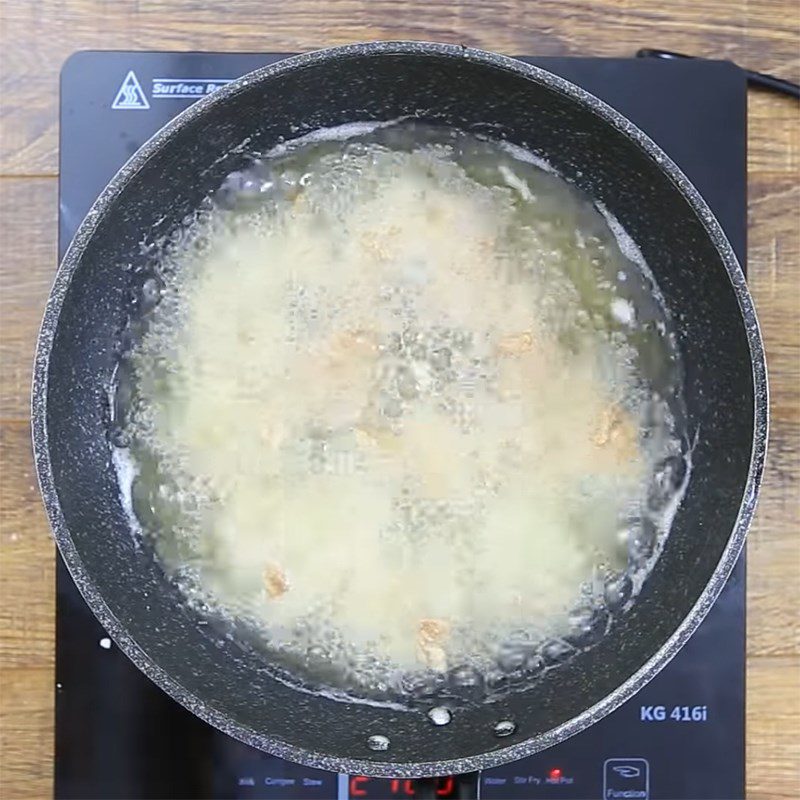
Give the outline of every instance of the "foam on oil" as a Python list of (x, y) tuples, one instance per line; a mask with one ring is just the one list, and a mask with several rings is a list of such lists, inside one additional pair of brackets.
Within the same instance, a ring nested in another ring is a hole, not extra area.
[(409, 698), (434, 691), (487, 694), (525, 684), (579, 647), (590, 645), (631, 601), (662, 545), (690, 472), (680, 427), (680, 368), (669, 319), (640, 253), (617, 223), (526, 151), (457, 131), (405, 123), (328, 130), (284, 146), (228, 178), (210, 207), (164, 249), (158, 267), (159, 301), (125, 363), (135, 390), (123, 416), (132, 459), (118, 457), (137, 519), (190, 602), (229, 622), (302, 683), (364, 700)]

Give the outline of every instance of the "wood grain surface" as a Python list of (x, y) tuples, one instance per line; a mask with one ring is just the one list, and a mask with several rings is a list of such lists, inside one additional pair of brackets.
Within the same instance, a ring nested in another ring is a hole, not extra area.
[[(56, 267), (58, 71), (66, 56), (79, 49), (136, 49), (297, 51), (359, 40), (424, 39), (467, 44), (508, 53), (626, 56), (645, 45), (734, 61), (800, 82), (800, 9), (797, 0), (490, 0), (283, 0), (230, 0), (224, 4), (197, 0), (48, 0), (4, 0), (0, 5), (0, 500), (0, 799), (45, 798), (52, 793), (54, 553), (38, 494), (31, 456), (28, 401), (32, 357), (39, 320)], [(796, 800), (800, 795), (800, 466), (800, 120), (796, 101), (751, 91), (749, 125), (749, 276), (766, 342), (771, 388), (771, 429), (768, 465), (756, 522), (749, 541), (748, 608), (747, 781), (749, 798)]]

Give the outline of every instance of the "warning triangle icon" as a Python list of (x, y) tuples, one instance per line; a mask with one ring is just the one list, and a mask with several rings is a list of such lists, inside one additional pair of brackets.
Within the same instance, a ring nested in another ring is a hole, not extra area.
[(150, 105), (140, 84), (132, 69), (127, 74), (121, 85), (111, 106), (112, 109), (149, 109)]

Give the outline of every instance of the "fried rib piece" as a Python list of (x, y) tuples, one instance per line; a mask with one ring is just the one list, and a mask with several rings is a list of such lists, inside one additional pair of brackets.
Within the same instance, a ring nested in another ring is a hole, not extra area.
[(417, 640), (417, 659), (430, 668), (439, 672), (444, 672), (447, 668), (447, 660), (443, 644), (450, 632), (450, 626), (446, 621), (435, 619), (422, 619), (419, 624)]
[(507, 334), (501, 337), (497, 345), (497, 350), (500, 355), (507, 356), (517, 356), (530, 351), (533, 347), (534, 340), (531, 331), (524, 331)]
[(617, 404), (613, 404), (602, 411), (597, 428), (592, 438), (593, 443), (598, 447), (607, 448), (620, 463), (636, 458), (638, 433), (636, 426), (628, 413)]
[(265, 567), (263, 573), (263, 580), (267, 594), (270, 599), (277, 599), (284, 595), (289, 589), (289, 584), (284, 572), (279, 566), (273, 563), (268, 563)]

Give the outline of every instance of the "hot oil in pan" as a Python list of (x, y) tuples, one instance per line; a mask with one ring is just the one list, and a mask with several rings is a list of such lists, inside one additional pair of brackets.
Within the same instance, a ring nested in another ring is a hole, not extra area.
[(458, 131), (407, 123), (329, 129), (261, 155), (229, 178), (197, 217), (162, 246), (153, 274), (144, 283), (142, 331), (120, 363), (115, 454), (124, 491), (133, 473), (132, 511), (165, 567), (192, 605), (309, 686), (368, 700), (406, 702), (437, 692), (467, 699), (521, 689), (579, 648), (592, 645), (633, 600), (665, 537), (691, 471), (681, 408), (681, 368), (668, 316), (641, 256), (613, 219), (526, 151)]

